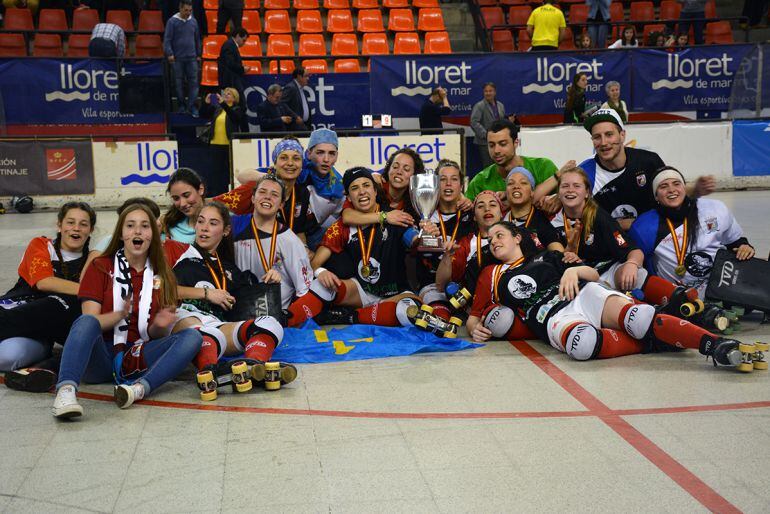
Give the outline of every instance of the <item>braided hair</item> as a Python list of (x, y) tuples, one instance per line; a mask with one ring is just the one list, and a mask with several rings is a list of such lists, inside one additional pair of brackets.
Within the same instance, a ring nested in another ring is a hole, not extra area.
[[(61, 232), (58, 231), (53, 243), (53, 247), (61, 266), (61, 278), (78, 283), (84, 262), (75, 269), (69, 269), (65, 261), (61, 252)], [(86, 202), (71, 201), (64, 204), (59, 210), (57, 214), (57, 219), (59, 226), (63, 221), (70, 210), (77, 209), (87, 212), (92, 230), (96, 223), (96, 214), (93, 208)], [(89, 234), (82, 250), (82, 255), (87, 256), (89, 252), (90, 235)]]

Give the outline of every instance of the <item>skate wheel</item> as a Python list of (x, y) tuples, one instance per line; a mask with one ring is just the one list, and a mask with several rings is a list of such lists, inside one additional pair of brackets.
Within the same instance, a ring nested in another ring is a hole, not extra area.
[(725, 317), (723, 316), (719, 316), (714, 319), (714, 325), (717, 330), (721, 332), (725, 331), (730, 325), (730, 321)]
[(217, 390), (207, 392), (201, 391), (200, 396), (201, 400), (204, 401), (212, 401), (216, 399), (217, 397)]
[(231, 370), (234, 375), (237, 374), (246, 374), (248, 371), (248, 367), (246, 363), (242, 361), (238, 361), (234, 363), (233, 363), (231, 367)]
[(752, 372), (754, 368), (753, 364), (749, 362), (750, 363), (739, 363), (737, 367), (738, 371), (745, 373)]
[(247, 392), (252, 389), (253, 385), (251, 381), (249, 380), (246, 381), (242, 383), (235, 383), (234, 386), (236, 392), (241, 393)]
[(426, 320), (422, 319), (418, 319), (416, 320), (415, 321), (415, 325), (420, 328), (427, 329), (428, 327), (428, 323)]
[(407, 317), (410, 318), (415, 318), (418, 314), (420, 310), (416, 305), (410, 305), (407, 309)]
[(457, 317), (453, 316), (449, 318), (448, 322), (453, 325), (454, 325), (459, 328), (463, 325), (463, 320)]
[(691, 303), (683, 303), (680, 307), (680, 311), (682, 315), (686, 317), (690, 317), (695, 313), (695, 309), (696, 309), (695, 305)]
[(204, 385), (210, 382), (214, 382), (214, 377), (212, 371), (208, 370), (206, 371), (202, 371), (197, 373), (196, 378), (198, 384)]
[(704, 311), (705, 307), (704, 303), (701, 299), (697, 299), (692, 302), (694, 304), (695, 308), (695, 313), (700, 313)]
[(758, 370), (767, 370), (768, 368), (768, 362), (766, 361), (754, 361), (753, 364), (753, 369)]
[(770, 343), (756, 342), (755, 345), (756, 350), (764, 352), (766, 352), (770, 351)]
[(281, 382), (279, 381), (266, 381), (264, 385), (265, 389), (271, 391), (279, 390), (281, 386)]
[(466, 300), (467, 301), (471, 299), (471, 295), (469, 291), (465, 288), (460, 289), (460, 293)]
[(455, 309), (460, 309), (461, 305), (460, 304), (455, 298), (451, 298), (450, 301), (451, 306)]
[(422, 304), (420, 307), (420, 310), (429, 314), (431, 314), (433, 313), (433, 309), (430, 305), (426, 304)]
[(294, 366), (286, 365), (280, 369), (280, 380), (282, 384), (287, 384), (292, 382), (296, 379), (298, 375), (297, 370)]
[(454, 331), (448, 330), (443, 333), (443, 337), (446, 338), (452, 339), (457, 337), (457, 335)]
[(755, 352), (755, 348), (754, 344), (750, 343), (739, 343), (738, 348), (738, 349), (741, 353), (752, 354)]
[(257, 363), (252, 365), (250, 372), (252, 379), (258, 382), (264, 381), (266, 374), (266, 364)]

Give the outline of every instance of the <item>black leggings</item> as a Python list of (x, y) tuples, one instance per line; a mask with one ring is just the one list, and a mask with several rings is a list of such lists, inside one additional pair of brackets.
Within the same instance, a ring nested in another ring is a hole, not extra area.
[(72, 324), (81, 314), (81, 306), (79, 301), (76, 297), (67, 295), (53, 295), (28, 302), (12, 309), (6, 309), (0, 308), (0, 341), (12, 337), (27, 337), (51, 343), (55, 342), (64, 343)]

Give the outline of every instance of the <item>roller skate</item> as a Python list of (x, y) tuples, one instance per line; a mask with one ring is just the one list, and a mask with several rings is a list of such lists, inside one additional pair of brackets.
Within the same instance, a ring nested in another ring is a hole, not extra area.
[(712, 358), (715, 367), (720, 366), (736, 367), (738, 371), (745, 373), (751, 372), (755, 369), (760, 370), (767, 370), (767, 363), (764, 358), (764, 354), (770, 346), (766, 343), (743, 343), (739, 341), (720, 337), (714, 338), (706, 336), (701, 342), (700, 347), (700, 353)]
[(244, 393), (253, 389), (254, 384), (262, 384), (268, 390), (278, 390), (281, 386), (294, 381), (298, 375), (296, 367), (290, 364), (277, 362), (271, 362), (265, 363), (261, 361), (252, 359), (240, 359), (228, 362), (222, 362), (198, 372), (196, 378), (198, 386), (201, 391), (201, 400), (208, 401), (217, 399), (219, 387), (230, 385), (234, 393)]
[(451, 305), (455, 310), (459, 310), (469, 303), (472, 296), (466, 287), (460, 287), (456, 282), (450, 282), (445, 289), (445, 293), (448, 298)]
[(447, 338), (456, 338), (459, 330), (463, 323), (461, 319), (453, 316), (447, 321), (433, 314), (433, 308), (427, 304), (423, 304), (419, 308), (415, 305), (411, 305), (407, 310), (407, 315), (419, 329)]
[(212, 369), (205, 369), (196, 373), (196, 382), (199, 389), (201, 390), (200, 395), (202, 401), (211, 401), (217, 399), (217, 390), (218, 384)]
[(697, 292), (694, 288), (687, 288), (680, 286), (675, 289), (670, 300), (661, 308), (662, 312), (684, 319), (709, 330), (713, 330), (729, 336), (737, 327), (738, 313), (729, 309), (723, 309), (718, 304), (706, 303), (698, 297)]

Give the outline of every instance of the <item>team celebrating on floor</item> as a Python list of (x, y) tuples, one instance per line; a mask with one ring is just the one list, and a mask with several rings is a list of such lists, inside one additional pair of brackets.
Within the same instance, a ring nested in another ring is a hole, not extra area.
[[(17, 283), (0, 299), (0, 364), (7, 386), (28, 391), (57, 390), (52, 414), (63, 420), (84, 414), (76, 396), (80, 383), (115, 383), (115, 401), (122, 409), (147, 396), (194, 364), (200, 388), (207, 394), (226, 383), (245, 391), (254, 384), (289, 383), (297, 377), (297, 369), (289, 363), (269, 363), (286, 327), (299, 327), (311, 318), (320, 324), (363, 324), (436, 328), (465, 323), (471, 340), (539, 339), (578, 361), (692, 348), (713, 359), (714, 365), (735, 366), (740, 363), (739, 342), (725, 335), (721, 308), (702, 301), (716, 252), (725, 247), (743, 261), (755, 254), (730, 210), (720, 201), (703, 198), (717, 188), (713, 178), (705, 175), (690, 183), (652, 151), (625, 147), (625, 124), (614, 110), (602, 108), (584, 122), (595, 149), (594, 157), (557, 167), (549, 158), (517, 155), (518, 126), (504, 118), (493, 123), (486, 134), (492, 164), (475, 175), (466, 188), (465, 172), (458, 163), (443, 159), (435, 167), (439, 185), (437, 208), (428, 220), (421, 219), (410, 198), (410, 177), (427, 172), (419, 154), (406, 147), (393, 153), (380, 173), (361, 166), (338, 172), (338, 136), (328, 128), (312, 131), (306, 150), (296, 138), (286, 137), (274, 146), (272, 168), (240, 172), (238, 188), (208, 200), (205, 185), (194, 169), (180, 168), (170, 178), (167, 190), (173, 205), (164, 214), (150, 198), (129, 198), (118, 209), (119, 219), (110, 236), (99, 242), (90, 240), (98, 217), (86, 202), (67, 202), (58, 212), (55, 238), (38, 237), (30, 241), (19, 266)], [(422, 236), (439, 237), (440, 251), (423, 251)], [(683, 304), (699, 307), (684, 320)], [(228, 359), (238, 355), (241, 373)], [(200, 381), (203, 373), (215, 384)]]

